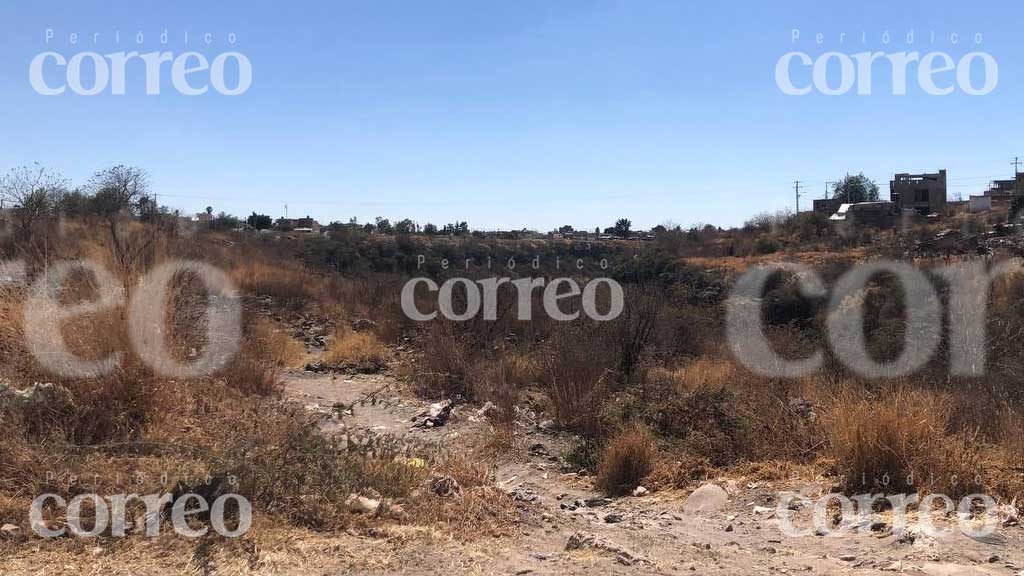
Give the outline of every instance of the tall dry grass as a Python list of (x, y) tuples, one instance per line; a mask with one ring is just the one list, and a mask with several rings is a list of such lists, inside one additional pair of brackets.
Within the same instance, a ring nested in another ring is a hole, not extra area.
[(893, 492), (940, 492), (955, 498), (982, 490), (984, 473), (979, 444), (971, 434), (950, 430), (952, 405), (945, 395), (911, 388), (900, 387), (887, 390), (876, 396), (870, 396), (861, 391), (844, 388), (835, 395), (825, 413), (825, 426), (828, 436), (828, 450), (845, 489), (852, 492), (871, 490)]

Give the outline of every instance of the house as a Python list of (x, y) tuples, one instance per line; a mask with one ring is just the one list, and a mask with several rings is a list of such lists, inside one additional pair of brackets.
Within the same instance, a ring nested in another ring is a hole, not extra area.
[(297, 219), (282, 218), (278, 218), (274, 224), (274, 228), (281, 231), (289, 231), (293, 230), (298, 227), (297, 223)]
[(969, 195), (969, 204), (968, 211), (971, 213), (986, 212), (992, 210), (992, 197), (985, 195)]
[(318, 234), (320, 231), (321, 225), (314, 219), (307, 215), (306, 217), (297, 219), (293, 228), (297, 232), (304, 232), (314, 234)]
[(1012, 205), (1016, 197), (1024, 193), (1024, 173), (1018, 173), (1015, 179), (995, 180), (991, 182), (989, 187), (982, 195), (987, 198), (990, 205), (989, 209), (1009, 209)]
[(902, 210), (913, 210), (922, 215), (939, 214), (943, 212), (946, 206), (947, 194), (947, 171), (943, 169), (936, 173), (915, 174), (905, 173), (896, 174), (890, 182), (890, 201)]
[(837, 212), (828, 218), (831, 222), (845, 224), (851, 226), (871, 226), (881, 228), (888, 228), (894, 225), (901, 212), (895, 203), (882, 201), (875, 202), (851, 203), (841, 204)]
[(813, 212), (817, 213), (830, 215), (835, 213), (843, 203), (841, 199), (833, 198), (825, 198), (823, 199), (814, 199), (812, 203), (813, 208)]

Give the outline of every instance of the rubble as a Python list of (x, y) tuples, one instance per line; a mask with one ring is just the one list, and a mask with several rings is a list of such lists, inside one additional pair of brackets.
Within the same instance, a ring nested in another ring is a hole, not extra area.
[(450, 476), (444, 475), (436, 476), (430, 479), (429, 484), (430, 490), (437, 495), (444, 497), (451, 496), (457, 494), (461, 489), (457, 481)]
[(372, 320), (364, 318), (360, 318), (353, 321), (351, 324), (352, 329), (357, 332), (371, 331), (377, 327), (377, 323)]
[(625, 565), (629, 566), (637, 564), (649, 564), (650, 560), (601, 537), (591, 533), (581, 532), (575, 532), (569, 538), (565, 547), (565, 551), (570, 551), (588, 549), (607, 552), (616, 556), (616, 560)]
[(0, 383), (0, 403), (8, 403), (19, 411), (27, 412), (50, 411), (56, 411), (71, 405), (74, 401), (71, 392), (64, 387), (50, 383), (36, 383), (22, 390), (18, 390), (5, 383)]

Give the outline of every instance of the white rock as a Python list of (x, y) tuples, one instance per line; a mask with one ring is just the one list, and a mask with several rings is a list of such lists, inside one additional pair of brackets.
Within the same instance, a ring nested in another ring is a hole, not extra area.
[(719, 511), (724, 508), (728, 501), (728, 495), (725, 490), (714, 484), (705, 484), (697, 489), (687, 497), (683, 505), (684, 512), (692, 514), (715, 512)]
[(371, 514), (376, 513), (380, 505), (380, 501), (353, 494), (351, 494), (345, 503), (346, 507), (352, 512), (357, 513), (366, 513)]
[(645, 487), (642, 486), (638, 486), (633, 490), (632, 495), (635, 497), (637, 497), (645, 495), (648, 491)]

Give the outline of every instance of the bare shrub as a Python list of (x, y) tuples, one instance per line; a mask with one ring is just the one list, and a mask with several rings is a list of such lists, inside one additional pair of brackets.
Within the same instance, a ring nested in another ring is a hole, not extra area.
[(560, 427), (579, 433), (588, 438), (598, 438), (601, 434), (601, 413), (609, 386), (608, 379), (614, 375), (609, 365), (615, 360), (601, 356), (603, 348), (595, 331), (585, 328), (575, 330), (567, 330), (559, 334), (549, 346), (549, 354), (543, 359), (542, 385), (549, 402), (553, 418)]
[(645, 427), (633, 425), (622, 430), (610, 439), (604, 448), (597, 474), (596, 485), (610, 495), (621, 495), (632, 491), (653, 469), (657, 451), (652, 435)]
[(469, 378), (472, 358), (472, 349), (467, 336), (459, 331), (455, 323), (439, 321), (432, 324), (428, 329), (421, 342), (422, 353), (412, 371), (411, 378), (420, 394), (430, 398), (449, 398), (461, 396), (467, 399), (473, 397)]

